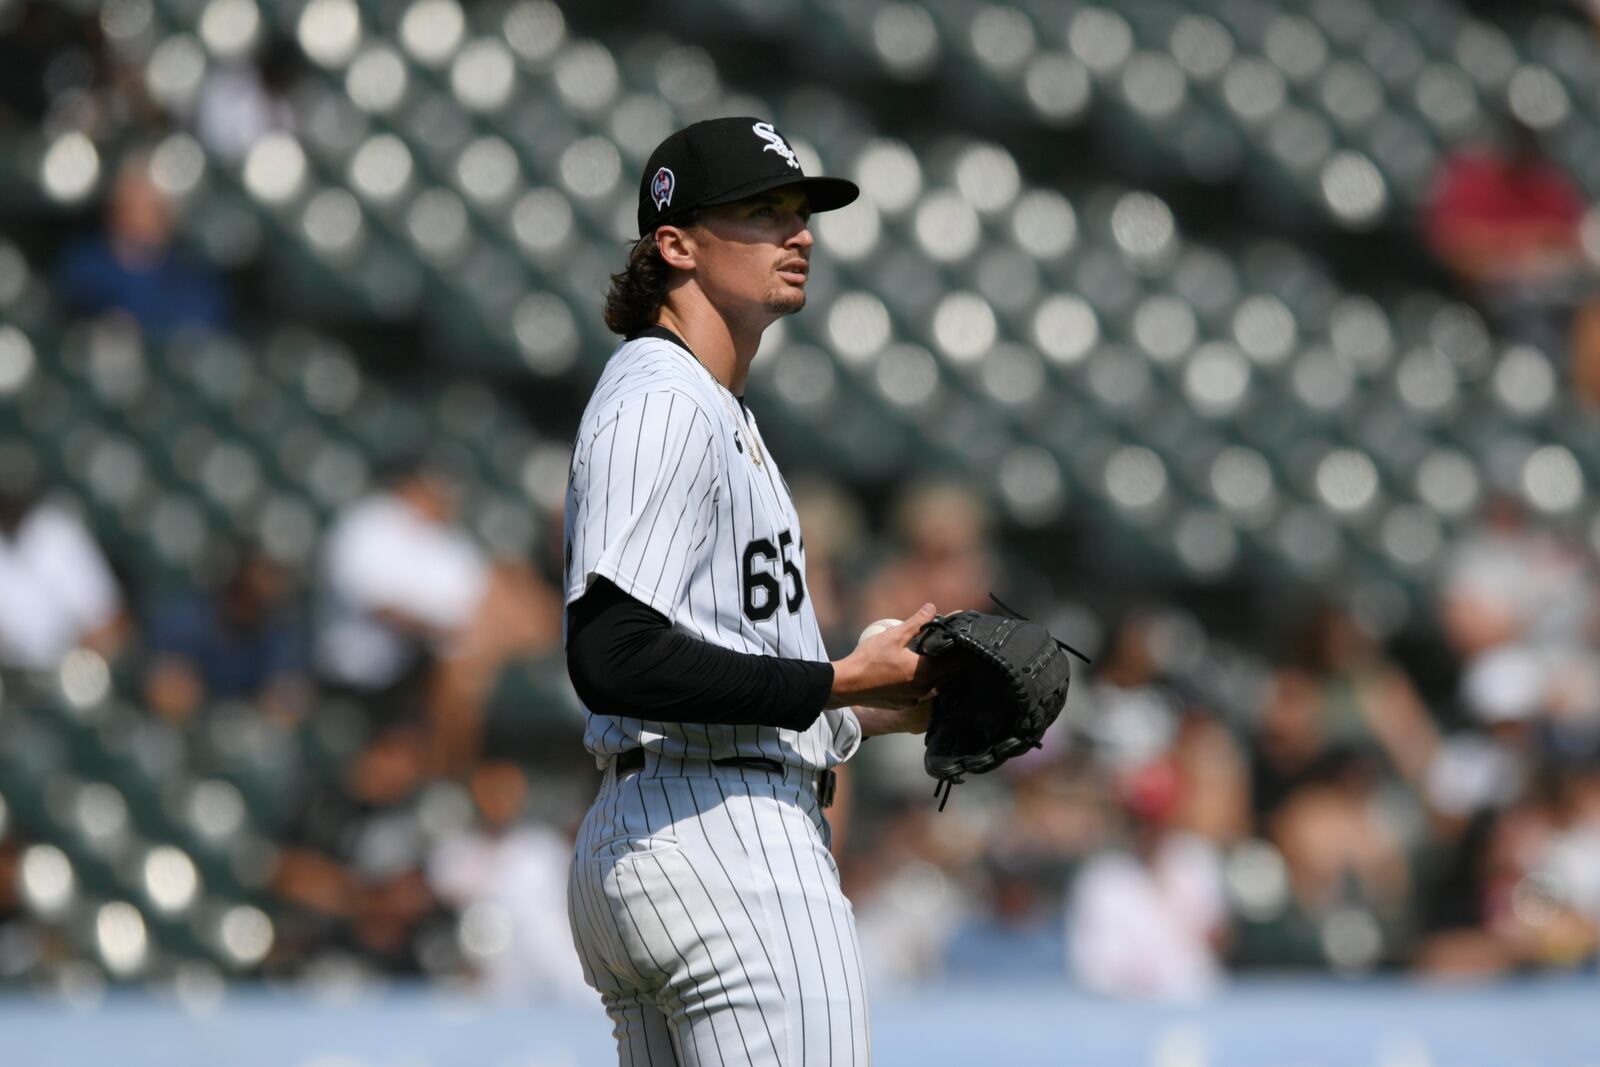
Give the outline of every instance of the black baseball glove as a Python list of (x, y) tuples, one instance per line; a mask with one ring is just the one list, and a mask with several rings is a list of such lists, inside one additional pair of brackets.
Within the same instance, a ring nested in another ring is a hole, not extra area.
[(933, 701), (924, 759), (925, 771), (937, 780), (935, 797), (942, 791), (941, 811), (953, 785), (961, 783), (964, 775), (986, 773), (1028, 750), (1042, 746), (1042, 736), (1064, 708), (1071, 673), (1068, 653), (1084, 657), (1053, 637), (1043, 625), (1021, 618), (968, 611), (937, 617), (925, 624), (909, 645), (912, 650), (929, 657), (956, 657), (958, 665), (952, 676), (941, 682)]

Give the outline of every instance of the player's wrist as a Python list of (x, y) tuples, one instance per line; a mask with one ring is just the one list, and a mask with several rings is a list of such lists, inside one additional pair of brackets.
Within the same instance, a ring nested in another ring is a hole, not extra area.
[(833, 679), (825, 707), (830, 710), (853, 705), (860, 694), (859, 673), (852, 662), (852, 657), (830, 662), (833, 673)]
[(896, 733), (925, 733), (928, 727), (928, 716), (931, 705), (925, 701), (910, 709), (893, 709), (869, 706), (855, 706), (853, 710), (860, 725), (863, 738)]

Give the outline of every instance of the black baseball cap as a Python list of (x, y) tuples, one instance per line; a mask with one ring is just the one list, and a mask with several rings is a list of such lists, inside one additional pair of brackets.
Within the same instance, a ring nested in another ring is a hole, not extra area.
[(712, 119), (692, 124), (668, 136), (650, 155), (641, 180), (637, 218), (642, 236), (696, 208), (734, 202), (775, 188), (798, 187), (805, 192), (811, 212), (834, 210), (856, 200), (860, 189), (848, 179), (804, 175), (799, 161), (786, 139), (767, 121), (748, 116)]

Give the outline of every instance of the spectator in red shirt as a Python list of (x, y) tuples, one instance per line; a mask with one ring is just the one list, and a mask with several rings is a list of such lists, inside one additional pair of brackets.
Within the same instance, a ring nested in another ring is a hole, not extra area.
[(1425, 207), (1424, 230), (1430, 249), (1468, 291), (1481, 302), (1500, 330), (1553, 354), (1564, 346), (1566, 320), (1581, 295), (1579, 227), (1586, 204), (1572, 180), (1542, 153), (1533, 130), (1507, 116), (1489, 147), (1463, 150), (1446, 160), (1435, 180)]

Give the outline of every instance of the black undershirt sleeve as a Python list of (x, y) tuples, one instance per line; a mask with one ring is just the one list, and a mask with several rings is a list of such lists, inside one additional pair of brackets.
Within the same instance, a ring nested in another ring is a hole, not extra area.
[(630, 596), (606, 579), (596, 579), (590, 589), (567, 609), (567, 667), (576, 692), (591, 712), (663, 722), (732, 725), (755, 725), (805, 730), (813, 723), (828, 701), (835, 680), (831, 663), (737, 652), (681, 633), (662, 614)]

